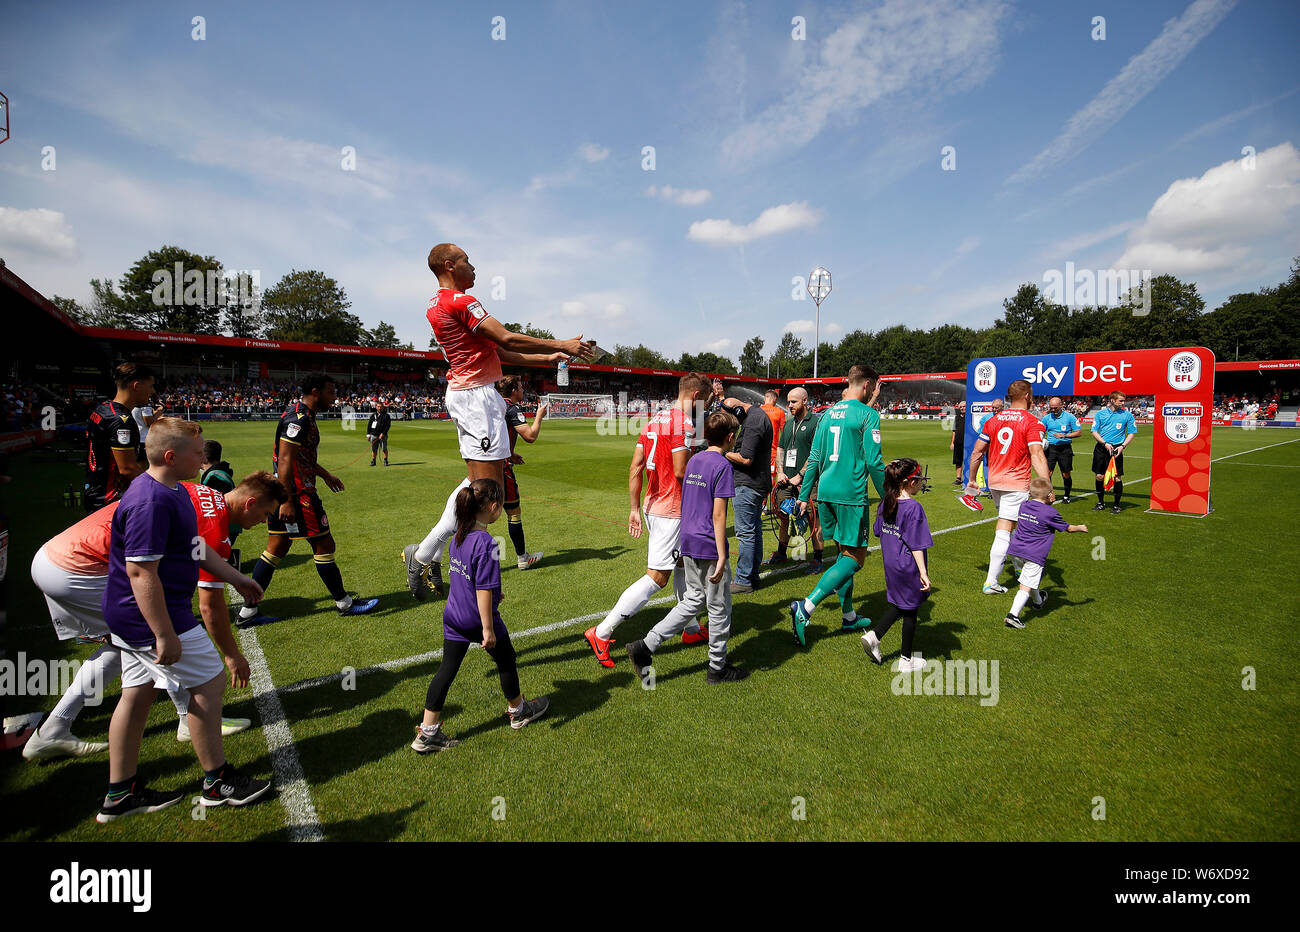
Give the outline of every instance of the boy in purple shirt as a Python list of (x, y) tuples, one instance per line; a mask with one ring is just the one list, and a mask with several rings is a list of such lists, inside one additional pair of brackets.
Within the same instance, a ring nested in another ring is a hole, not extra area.
[(448, 593), (444, 611), (444, 648), (442, 661), (428, 687), (422, 724), (418, 726), (411, 748), (422, 755), (455, 747), (460, 742), (449, 737), (441, 728), (442, 712), (448, 691), (471, 645), (479, 644), (488, 652), (497, 666), (501, 687), (508, 704), (507, 713), (512, 729), (518, 729), (543, 716), (550, 705), (545, 695), (533, 700), (525, 699), (520, 689), (515, 652), (497, 607), (502, 602), (499, 543), (486, 528), (500, 518), (503, 508), (503, 488), (494, 478), (479, 478), (458, 491), (454, 505), (456, 531), (450, 543)]
[(137, 776), (139, 747), (156, 689), (189, 690), (189, 724), (193, 747), (205, 774), (200, 801), (203, 806), (244, 805), (264, 795), (270, 787), (269, 781), (252, 779), (228, 764), (223, 750), (221, 713), (226, 667), (191, 608), (200, 565), (218, 579), (232, 584), (253, 605), (262, 597), (262, 587), (224, 561), (197, 533), (197, 516), (189, 494), (179, 481), (195, 477), (203, 458), (203, 442), (199, 425), (175, 418), (160, 418), (151, 426), (145, 446), (150, 468), (130, 484), (111, 522), (108, 576), (102, 605), (112, 644), (122, 653), (121, 694), (109, 727), (110, 785), (97, 819), (101, 824), (142, 812), (152, 812), (179, 803), (185, 792), (160, 793), (147, 788)]
[(1021, 505), (1018, 520), (1007, 550), (1007, 556), (1020, 558), (1025, 561), (1019, 577), (1020, 584), (1011, 610), (1004, 619), (1006, 626), (1021, 629), (1026, 626), (1019, 616), (1032, 595), (1036, 609), (1042, 605), (1046, 598), (1040, 587), (1043, 568), (1052, 545), (1055, 532), (1087, 532), (1087, 525), (1070, 525), (1052, 505), (1055, 496), (1049, 479), (1033, 478), (1030, 484), (1030, 499)]
[(644, 684), (648, 680), (653, 654), (663, 642), (682, 632), (707, 605), (708, 612), (709, 664), (706, 681), (711, 684), (740, 681), (749, 673), (727, 662), (727, 644), (731, 623), (731, 600), (726, 533), (727, 501), (735, 496), (732, 465), (725, 455), (733, 446), (739, 423), (735, 416), (723, 409), (708, 416), (703, 431), (708, 448), (689, 459), (682, 482), (680, 549), (686, 591), (676, 606), (643, 639), (626, 644), (627, 653)]

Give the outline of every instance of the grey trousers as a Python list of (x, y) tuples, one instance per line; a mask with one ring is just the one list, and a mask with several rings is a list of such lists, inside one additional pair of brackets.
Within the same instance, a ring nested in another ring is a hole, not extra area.
[(708, 612), (709, 652), (709, 665), (715, 669), (720, 669), (726, 664), (727, 646), (731, 625), (731, 600), (729, 559), (725, 565), (722, 580), (712, 584), (708, 578), (716, 562), (683, 556), (680, 570), (686, 582), (686, 593), (678, 603), (644, 638), (645, 645), (652, 653), (664, 642), (685, 630), (706, 607)]

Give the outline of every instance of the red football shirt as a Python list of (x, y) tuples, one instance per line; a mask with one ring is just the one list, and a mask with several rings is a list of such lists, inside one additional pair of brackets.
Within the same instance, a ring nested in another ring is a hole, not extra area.
[(84, 576), (107, 576), (108, 570), (112, 519), (120, 503), (120, 498), (107, 506), (92, 513), (44, 544), (46, 555), (51, 563), (68, 573)]
[(449, 366), (448, 389), (461, 390), (493, 384), (503, 376), (496, 343), (477, 332), (478, 326), (489, 316), (477, 299), (472, 296), (441, 287), (431, 300), (426, 316), (433, 329), (435, 337), (447, 356)]
[(989, 443), (987, 479), (989, 488), (1001, 491), (1028, 491), (1031, 475), (1030, 444), (1043, 445), (1044, 429), (1041, 421), (1027, 410), (1008, 408), (984, 421), (979, 438)]
[[(198, 533), (208, 548), (214, 551), (224, 560), (229, 560), (232, 549), (229, 537), (229, 517), (223, 495), (216, 489), (189, 482), (180, 483), (189, 494), (196, 512)], [(202, 588), (222, 588), (224, 584), (200, 565), (198, 586)]]
[(637, 444), (645, 451), (646, 487), (644, 509), (648, 515), (681, 518), (681, 485), (673, 471), (673, 452), (688, 449), (695, 430), (681, 408), (672, 407), (656, 412), (640, 435)]

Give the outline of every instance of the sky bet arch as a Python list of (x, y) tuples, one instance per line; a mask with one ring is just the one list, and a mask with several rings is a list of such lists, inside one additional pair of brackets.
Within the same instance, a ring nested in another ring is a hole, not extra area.
[[(969, 471), (968, 459), (978, 437), (977, 425), (995, 398), (1005, 398), (1010, 383), (1023, 378), (1031, 384), (1035, 398), (1047, 398), (1053, 395), (1106, 395), (1117, 389), (1129, 395), (1155, 395), (1154, 424), (1138, 425), (1139, 437), (1129, 449), (1146, 447), (1140, 441), (1143, 430), (1152, 431), (1151, 452), (1150, 511), (1204, 516), (1211, 511), (1210, 473), (1215, 356), (1203, 346), (1160, 349), (1038, 355), (973, 359), (967, 369), (967, 405), (963, 475)], [(1075, 442), (1074, 471), (1091, 477), (1091, 455), (1095, 441), (1086, 423)], [(1126, 465), (1130, 482), (1142, 474), (1132, 461)], [(1090, 488), (1092, 483), (1075, 480), (1076, 488)]]

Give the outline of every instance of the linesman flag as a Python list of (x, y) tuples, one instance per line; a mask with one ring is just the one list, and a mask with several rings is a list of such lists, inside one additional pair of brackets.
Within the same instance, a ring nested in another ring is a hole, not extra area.
[(1112, 456), (1103, 477), (1104, 488), (1107, 492), (1113, 490), (1117, 474), (1117, 469), (1114, 456)]

